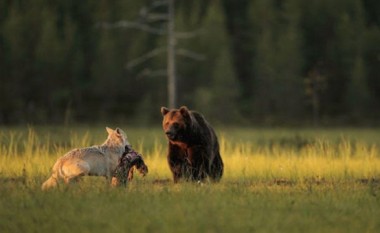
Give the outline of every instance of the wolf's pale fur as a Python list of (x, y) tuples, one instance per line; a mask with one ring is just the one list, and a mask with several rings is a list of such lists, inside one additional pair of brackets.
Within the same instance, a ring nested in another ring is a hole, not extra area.
[(118, 164), (118, 162), (125, 150), (125, 146), (129, 144), (126, 134), (121, 129), (117, 128), (114, 130), (107, 127), (108, 137), (102, 145), (72, 150), (67, 153), (58, 159), (54, 165), (52, 171), (52, 176), (42, 184), (42, 189), (45, 190), (57, 186), (59, 179), (63, 179), (66, 184), (77, 179), (82, 176), (88, 175), (93, 176), (105, 176), (107, 179), (111, 177), (113, 172)]

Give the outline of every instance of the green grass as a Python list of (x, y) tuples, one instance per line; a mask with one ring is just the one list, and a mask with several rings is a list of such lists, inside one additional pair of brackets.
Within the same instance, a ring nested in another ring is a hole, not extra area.
[(67, 187), (62, 184), (58, 189), (46, 192), (40, 190), (41, 183), (49, 176), (50, 170), (56, 159), (72, 148), (102, 143), (106, 136), (104, 127), (81, 127), (71, 128), (58, 127), (0, 128), (0, 232), (188, 232), (373, 232), (380, 232), (380, 131), (376, 129), (258, 129), (218, 128), (222, 155), (225, 165), (225, 175), (219, 184), (203, 183), (185, 183), (173, 184), (166, 160), (166, 141), (160, 128), (131, 128), (120, 126), (126, 131), (133, 146), (142, 153), (149, 168), (149, 174), (144, 178), (136, 175), (126, 188), (111, 188), (101, 177), (87, 177), (80, 183)]

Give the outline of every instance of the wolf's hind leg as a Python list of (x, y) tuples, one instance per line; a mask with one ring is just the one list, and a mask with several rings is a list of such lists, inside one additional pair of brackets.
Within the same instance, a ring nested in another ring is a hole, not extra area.
[(78, 175), (80, 176), (70, 177), (66, 177), (64, 180), (65, 183), (68, 184), (76, 183), (80, 181), (83, 175)]
[(90, 167), (88, 163), (84, 161), (77, 161), (73, 162), (66, 164), (62, 167), (62, 171), (64, 175), (64, 180), (66, 184), (67, 184), (78, 181), (80, 178), (81, 177), (85, 175), (88, 175), (90, 170)]

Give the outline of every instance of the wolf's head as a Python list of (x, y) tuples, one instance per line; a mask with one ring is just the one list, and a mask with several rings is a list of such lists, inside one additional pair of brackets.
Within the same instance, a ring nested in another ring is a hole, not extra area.
[(126, 147), (124, 146), (130, 145), (129, 140), (128, 142), (127, 136), (125, 132), (119, 128), (117, 128), (114, 130), (108, 127), (106, 127), (106, 129), (108, 133), (108, 137), (105, 143), (104, 144), (115, 146)]

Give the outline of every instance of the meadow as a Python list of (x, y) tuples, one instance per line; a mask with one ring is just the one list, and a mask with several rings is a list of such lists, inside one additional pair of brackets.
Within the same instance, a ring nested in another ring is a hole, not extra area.
[(348, 232), (380, 232), (380, 129), (361, 128), (305, 129), (271, 128), (217, 128), (225, 170), (221, 183), (181, 183), (173, 184), (166, 160), (166, 140), (160, 128), (131, 128), (119, 126), (127, 132), (131, 145), (143, 155), (150, 172), (145, 178), (137, 174), (127, 187), (111, 188), (103, 177), (86, 177), (79, 183), (68, 187), (62, 184), (57, 189), (45, 192), (40, 190), (41, 183), (50, 176), (50, 170), (56, 159), (72, 148), (84, 147), (102, 143), (107, 135), (103, 126), (37, 127), (0, 127), (0, 232), (141, 232)]

